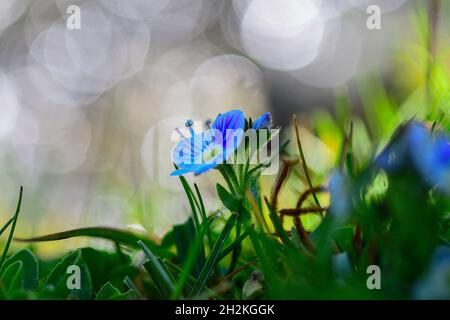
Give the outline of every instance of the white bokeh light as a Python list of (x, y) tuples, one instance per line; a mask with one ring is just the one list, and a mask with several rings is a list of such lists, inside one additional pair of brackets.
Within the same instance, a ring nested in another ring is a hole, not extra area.
[(341, 86), (348, 82), (355, 74), (360, 60), (361, 50), (361, 43), (360, 36), (351, 24), (347, 22), (332, 21), (326, 30), (325, 39), (324, 44), (320, 50), (320, 54), (314, 62), (302, 69), (293, 72), (293, 75), (302, 82), (315, 87), (330, 88)]
[(0, 126), (0, 139), (6, 135), (15, 127), (17, 119), (19, 115), (20, 111), (20, 107), (17, 95), (17, 91), (13, 84), (10, 80), (8, 76), (0, 72), (0, 99), (1, 103)]
[[(316, 58), (322, 39), (324, 26), (317, 7), (313, 1), (306, 0), (302, 1), (288, 0), (274, 1), (255, 0), (248, 2), (241, 20), (241, 38), (242, 44), (247, 53), (267, 68), (286, 71), (299, 69), (309, 64)], [(239, 10), (243, 9), (242, 2), (234, 1)]]
[[(265, 96), (262, 72), (253, 62), (243, 56), (233, 55), (221, 55), (212, 58), (206, 61), (198, 67), (193, 76), (191, 82), (190, 87), (193, 105), (205, 115), (214, 116), (218, 113), (228, 109), (243, 108), (247, 111), (255, 114), (263, 111), (265, 106)], [(220, 101), (221, 107), (217, 106), (217, 101)]]
[(11, 142), (15, 149), (17, 155), (27, 169), (34, 172), (45, 172), (58, 174), (62, 174), (70, 172), (76, 169), (85, 161), (90, 144), (91, 138), (91, 125), (84, 113), (76, 109), (59, 108), (55, 106), (52, 112), (44, 112), (29, 107), (22, 112), (14, 132), (14, 138)]
[(29, 1), (27, 0), (2, 0), (0, 3), (0, 31), (8, 27), (12, 24), (19, 18), (20, 18), (27, 8)]
[(38, 19), (36, 12), (33, 20), (43, 31), (37, 35), (30, 45), (30, 57), (49, 71), (54, 78), (66, 88), (80, 94), (85, 94), (93, 96), (101, 94), (110, 89), (121, 80), (130, 77), (143, 68), (150, 46), (150, 32), (147, 25), (141, 20), (131, 20), (116, 16), (94, 3), (88, 2), (81, 7), (83, 14), (81, 30), (67, 30), (64, 18), (60, 18), (45, 29), (45, 20)]

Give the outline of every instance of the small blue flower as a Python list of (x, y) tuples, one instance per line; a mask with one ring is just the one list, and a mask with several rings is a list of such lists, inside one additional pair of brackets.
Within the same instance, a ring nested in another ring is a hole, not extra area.
[(211, 128), (204, 132), (196, 134), (194, 133), (188, 138), (184, 139), (178, 143), (173, 152), (173, 160), (178, 169), (171, 173), (172, 176), (182, 175), (191, 172), (198, 175), (214, 168), (228, 159), (239, 146), (244, 136), (245, 120), (244, 113), (239, 110), (234, 110), (218, 115)]
[(261, 116), (253, 122), (252, 128), (256, 130), (263, 129), (270, 129), (271, 123), (271, 117), (270, 112), (267, 112)]

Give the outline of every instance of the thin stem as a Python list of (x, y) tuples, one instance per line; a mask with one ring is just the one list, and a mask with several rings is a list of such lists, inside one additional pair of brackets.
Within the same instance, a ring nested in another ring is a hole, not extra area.
[(23, 192), (23, 188), (21, 185), (20, 190), (19, 197), (13, 222), (12, 221), (12, 226), (9, 234), (7, 242), (0, 261), (0, 268), (1, 268), (6, 258), (12, 239), (15, 229), (21, 207)]
[[(295, 132), (297, 144), (299, 152), (301, 159), (303, 170), (310, 189), (313, 189), (312, 181), (311, 180), (307, 166), (302, 146), (300, 139), (298, 126), (297, 123), (295, 114), (293, 114), (293, 121)], [(312, 195), (318, 207), (320, 208), (321, 206), (315, 192), (313, 192)]]

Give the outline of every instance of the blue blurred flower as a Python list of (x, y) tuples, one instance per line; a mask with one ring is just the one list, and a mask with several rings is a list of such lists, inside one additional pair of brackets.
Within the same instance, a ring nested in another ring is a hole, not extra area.
[(330, 214), (340, 223), (344, 222), (350, 214), (352, 209), (352, 205), (351, 182), (348, 176), (344, 175), (340, 170), (334, 170), (331, 174), (328, 188), (330, 192)]
[(256, 130), (263, 129), (269, 129), (271, 125), (271, 117), (270, 112), (267, 112), (261, 116), (253, 122), (252, 128)]
[(437, 133), (433, 136), (423, 134), (419, 132), (412, 132), (410, 136), (411, 144), (415, 146), (415, 152), (412, 152), (412, 157), (416, 167), (417, 167), (424, 178), (430, 185), (437, 186), (442, 191), (450, 194), (450, 143), (449, 138), (440, 133)]
[(413, 288), (413, 297), (416, 299), (450, 299), (450, 248), (447, 246), (440, 246), (435, 251), (431, 259), (430, 264), (424, 275), (420, 280)]
[(191, 172), (198, 175), (216, 167), (230, 157), (239, 146), (244, 136), (245, 120), (244, 113), (239, 110), (234, 110), (218, 115), (211, 128), (204, 132), (196, 134), (192, 131), (191, 137), (184, 139), (178, 143), (173, 152), (173, 161), (178, 168), (170, 174), (174, 176), (182, 175)]
[(400, 130), (394, 137), (391, 142), (380, 154), (374, 163), (388, 172), (393, 172), (412, 164), (414, 168), (418, 171), (426, 182), (432, 186), (436, 186), (441, 190), (450, 194), (450, 144), (448, 136), (444, 135), (443, 133), (437, 132), (432, 135), (426, 127), (416, 122), (411, 122)]

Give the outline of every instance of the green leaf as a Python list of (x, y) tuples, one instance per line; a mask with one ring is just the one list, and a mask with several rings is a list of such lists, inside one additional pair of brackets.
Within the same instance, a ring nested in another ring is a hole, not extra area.
[(206, 261), (206, 262), (197, 280), (196, 284), (192, 290), (190, 296), (196, 296), (201, 293), (206, 284), (206, 280), (207, 281), (217, 262), (222, 248), (224, 243), (231, 231), (237, 219), (237, 215), (233, 214), (228, 220), (214, 245), (214, 246)]
[(269, 239), (265, 233), (260, 233), (253, 229), (248, 232), (257, 257), (260, 264), (263, 272), (266, 278), (268, 279), (277, 275), (277, 263), (281, 249), (281, 244), (277, 241), (272, 240), (274, 239)]
[(88, 228), (82, 228), (46, 235), (38, 237), (22, 239), (23, 238), (16, 238), (15, 241), (30, 242), (37, 242), (54, 241), (72, 238), (75, 237), (89, 237), (107, 239), (118, 243), (137, 248), (137, 241), (141, 241), (154, 252), (160, 256), (166, 258), (173, 257), (173, 254), (157, 245), (153, 240), (149, 239), (144, 235), (139, 235), (128, 231), (106, 227), (90, 227)]
[[(173, 275), (177, 278), (179, 279), (183, 276), (184, 270), (180, 267), (177, 265), (166, 259), (163, 262), (166, 267), (168, 267)], [(186, 285), (192, 289), (196, 282), (196, 280), (193, 276), (189, 275), (187, 275), (186, 280)]]
[(24, 276), (23, 267), (23, 261), (16, 261), (9, 265), (3, 272), (0, 276), (1, 281), (6, 290), (6, 295), (9, 296), (18, 290), (22, 289), (23, 280)]
[(218, 259), (218, 261), (220, 261), (233, 251), (237, 246), (241, 244), (244, 239), (249, 235), (250, 230), (249, 229), (247, 230), (236, 238), (232, 243), (222, 250)]
[(238, 201), (222, 186), (219, 184), (216, 185), (218, 195), (221, 201), (229, 210), (233, 212), (237, 212), (239, 205)]
[(164, 298), (169, 298), (171, 294), (175, 287), (171, 277), (165, 268), (158, 259), (145, 244), (139, 241), (138, 243), (141, 247), (149, 260), (145, 264), (144, 262), (144, 267), (150, 276)]
[(126, 300), (130, 299), (133, 295), (132, 290), (130, 290), (125, 293), (123, 293), (118, 289), (110, 282), (107, 282), (107, 283), (103, 285), (96, 296), (95, 300)]
[(129, 264), (130, 265), (121, 265), (116, 267), (112, 269), (108, 276), (109, 281), (116, 287), (122, 290), (122, 291), (127, 289), (128, 287), (124, 284), (123, 280), (125, 277), (134, 278), (138, 275), (140, 271), (135, 267), (133, 265)]
[[(117, 267), (121, 266), (122, 267), (130, 266), (131, 262), (129, 256), (123, 255), (122, 257), (115, 253), (111, 253), (97, 250), (87, 247), (81, 249), (83, 259), (88, 267), (90, 275), (91, 275), (93, 291), (97, 292), (105, 283), (112, 280), (112, 272), (117, 271)], [(127, 274), (131, 277), (136, 274), (137, 270), (136, 268), (124, 269), (127, 273), (122, 273), (120, 281), (116, 281), (114, 284), (119, 286), (119, 288), (126, 288), (123, 284), (123, 279)]]
[(202, 253), (203, 237), (205, 233), (204, 229), (209, 228), (210, 224), (214, 216), (210, 216), (207, 220), (203, 222), (198, 233), (197, 233), (194, 241), (190, 247), (181, 275), (176, 283), (175, 288), (170, 297), (173, 300), (179, 298), (181, 294), (183, 289), (185, 289), (185, 285), (189, 278), (191, 273), (191, 271), (198, 258)]
[(7, 259), (3, 265), (0, 270), (1, 275), (9, 266), (18, 261), (21, 261), (23, 265), (23, 281), (20, 286), (24, 289), (28, 290), (32, 290), (36, 289), (38, 284), (39, 278), (39, 264), (37, 259), (33, 253), (29, 249), (25, 249), (17, 252), (12, 256)]
[[(189, 218), (184, 224), (178, 225), (173, 226), (173, 233), (177, 250), (179, 264), (182, 265), (186, 262), (188, 255), (189, 249), (194, 241), (196, 236), (195, 229), (192, 218)], [(194, 266), (194, 274), (197, 275), (200, 273), (203, 263), (202, 255), (197, 255), (197, 260)]]
[[(77, 250), (70, 253), (63, 258), (55, 267), (51, 272), (44, 284), (44, 289), (55, 295), (55, 298), (64, 299), (75, 299), (86, 300), (91, 298), (92, 290), (92, 284), (88, 266), (86, 264), (83, 258), (81, 250)], [(69, 267), (76, 264), (80, 269), (80, 289), (69, 289), (67, 281), (71, 274), (68, 273)]]

